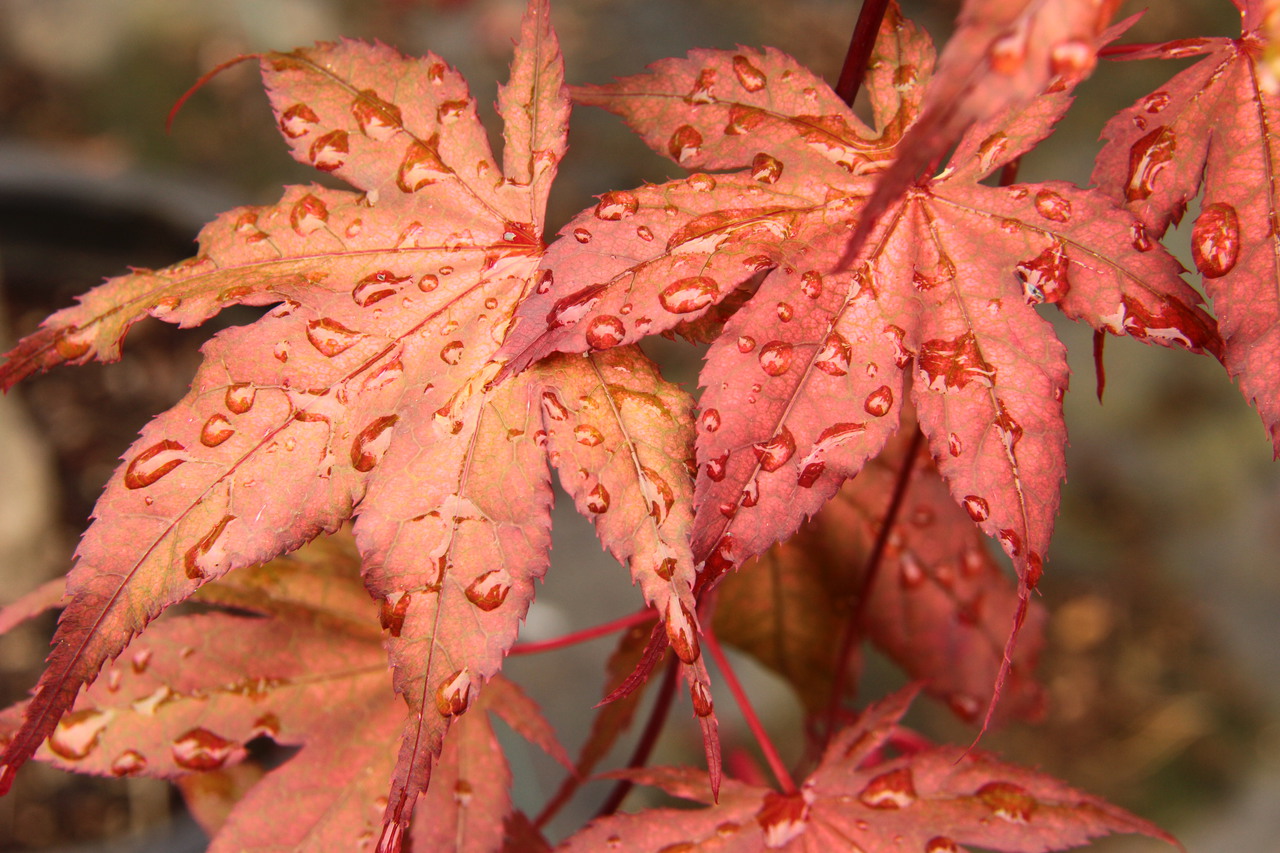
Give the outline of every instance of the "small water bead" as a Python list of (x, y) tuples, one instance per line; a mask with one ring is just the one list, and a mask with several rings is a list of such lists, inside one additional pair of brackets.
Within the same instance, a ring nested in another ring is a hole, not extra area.
[(684, 101), (690, 105), (701, 105), (715, 102), (714, 90), (717, 74), (716, 69), (708, 67), (702, 69), (689, 94), (685, 96)]
[(647, 226), (641, 225), (636, 228), (636, 235), (642, 240), (648, 242), (654, 240), (654, 235), (651, 229)]
[(172, 743), (171, 753), (175, 763), (188, 770), (204, 772), (218, 769), (225, 765), (240, 748), (239, 744), (228, 740), (204, 728), (193, 728), (182, 735)]
[(297, 139), (309, 133), (314, 125), (318, 124), (320, 119), (313, 109), (303, 103), (296, 103), (281, 112), (278, 124), (279, 128), (284, 135), (291, 139)]
[(317, 169), (324, 172), (333, 172), (340, 168), (344, 163), (349, 152), (348, 133), (344, 130), (338, 129), (329, 132), (315, 139), (310, 146), (308, 154), (312, 164)]
[(412, 193), (452, 176), (452, 172), (442, 161), (433, 143), (416, 140), (408, 146), (397, 171), (396, 185), (404, 193)]
[(113, 760), (110, 769), (113, 776), (122, 777), (138, 775), (145, 770), (148, 762), (142, 754), (129, 748), (123, 752)]
[(849, 371), (852, 354), (852, 348), (848, 341), (837, 332), (832, 332), (827, 337), (822, 347), (815, 357), (813, 364), (817, 369), (831, 376), (837, 377), (846, 375)]
[(471, 678), (468, 670), (465, 668), (454, 673), (443, 681), (437, 688), (435, 697), (437, 709), (442, 716), (452, 716), (463, 713), (469, 705), (471, 694)]
[[(762, 371), (771, 376), (779, 376), (785, 374), (789, 369), (793, 360), (793, 349), (790, 344), (780, 341), (772, 341), (761, 348), (759, 355), (759, 361)], [(752, 390), (758, 393), (761, 389), (759, 385), (754, 385)]]
[(659, 303), (667, 311), (677, 314), (693, 313), (711, 305), (719, 295), (719, 285), (711, 278), (704, 276), (695, 276), (680, 279), (670, 284), (659, 293)]
[(783, 426), (772, 438), (765, 442), (753, 444), (752, 449), (756, 454), (760, 467), (767, 472), (774, 472), (780, 468), (792, 457), (796, 448), (794, 436), (787, 427)]
[(350, 329), (335, 320), (328, 318), (309, 321), (306, 327), (306, 337), (315, 349), (326, 357), (332, 358), (338, 356), (358, 343), (366, 336), (361, 333)]
[(352, 467), (359, 472), (369, 472), (377, 465), (389, 446), (391, 438), (391, 428), (399, 419), (397, 415), (391, 414), (377, 418), (358, 433), (351, 446), (350, 456)]
[(774, 184), (779, 180), (784, 170), (783, 163), (776, 158), (766, 153), (761, 152), (754, 156), (751, 167), (751, 176), (755, 181), (765, 184)]
[(749, 353), (755, 348), (756, 344), (754, 338), (747, 336), (739, 336), (737, 340), (737, 348), (739, 352), (745, 354)]
[(962, 502), (964, 508), (972, 520), (978, 524), (988, 519), (990, 513), (989, 503), (982, 497), (975, 495), (967, 495)]
[(753, 93), (762, 90), (767, 84), (767, 76), (745, 56), (738, 54), (733, 57), (732, 64), (734, 73), (742, 87), (747, 91)]
[(556, 301), (546, 316), (548, 330), (574, 325), (595, 307), (608, 285), (600, 283), (585, 287)]
[(588, 424), (580, 424), (574, 427), (574, 436), (576, 441), (583, 446), (590, 447), (598, 446), (603, 443), (604, 437), (600, 430), (593, 426)]
[(708, 408), (703, 411), (699, 417), (699, 425), (703, 432), (710, 433), (716, 432), (721, 427), (721, 416), (718, 410), (714, 408)]
[(888, 386), (882, 385), (868, 395), (864, 402), (864, 410), (873, 416), (882, 417), (892, 409), (894, 398), (893, 391)]
[(673, 650), (682, 662), (689, 664), (696, 662), (700, 655), (700, 650), (696, 635), (696, 621), (691, 611), (679, 599), (671, 598), (668, 603), (665, 614), (665, 628)]
[(696, 157), (700, 152), (703, 141), (702, 134), (695, 128), (688, 124), (678, 127), (667, 143), (667, 151), (673, 160), (682, 165)]
[(1036, 193), (1034, 204), (1041, 216), (1054, 222), (1066, 222), (1071, 218), (1072, 208), (1070, 201), (1060, 194), (1052, 190), (1042, 189)]
[(698, 192), (709, 192), (714, 191), (717, 185), (715, 178), (710, 175), (703, 173), (696, 173), (688, 177), (687, 182), (690, 188)]
[(495, 569), (483, 573), (469, 584), (465, 592), (466, 596), (471, 603), (483, 611), (488, 612), (495, 610), (503, 604), (513, 585), (513, 580), (510, 574), (504, 569)]
[(723, 481), (726, 475), (727, 467), (727, 463), (729, 454), (727, 451), (719, 456), (708, 460), (706, 464), (705, 469), (708, 478), (714, 482), (718, 482)]
[(627, 191), (616, 191), (602, 194), (593, 214), (599, 219), (605, 221), (618, 221), (634, 215), (639, 210), (639, 199), (634, 193)]
[(596, 350), (606, 350), (617, 346), (625, 340), (626, 332), (623, 322), (617, 317), (605, 314), (594, 318), (587, 327), (585, 334), (587, 343)]
[(780, 321), (784, 322), (788, 322), (793, 318), (794, 311), (793, 307), (787, 302), (779, 302), (776, 307), (777, 315)]
[(880, 774), (874, 777), (867, 783), (859, 794), (858, 799), (865, 805), (873, 809), (892, 810), (907, 808), (915, 803), (918, 798), (910, 768), (903, 767)]
[(572, 233), (576, 241), (582, 244), (585, 244), (590, 242), (592, 238), (591, 232), (585, 228), (578, 227), (574, 229)]
[(106, 712), (93, 708), (84, 708), (67, 714), (62, 718), (48, 739), (47, 744), (52, 752), (67, 760), (81, 760), (88, 757), (97, 747), (102, 733), (113, 717), (113, 712)]
[(228, 558), (226, 551), (227, 542), (221, 540), (227, 527), (237, 517), (231, 514), (227, 514), (203, 536), (184, 552), (183, 563), (187, 578), (198, 580), (220, 572), (225, 569)]
[(129, 489), (138, 489), (150, 486), (171, 472), (187, 460), (184, 445), (174, 440), (163, 440), (142, 451), (129, 462), (124, 475), (124, 486)]
[(597, 483), (595, 487), (587, 494), (584, 500), (584, 504), (589, 511), (596, 514), (603, 514), (609, 510), (611, 497), (608, 491), (603, 484)]
[(412, 601), (412, 595), (409, 591), (384, 597), (380, 603), (379, 616), (381, 627), (388, 632), (391, 637), (397, 637), (401, 635), (409, 606)]
[(801, 292), (810, 299), (817, 299), (823, 294), (823, 277), (817, 270), (810, 270), (802, 274), (800, 287)]
[(1205, 206), (1193, 225), (1191, 244), (1193, 260), (1198, 271), (1207, 279), (1217, 278), (1225, 275), (1235, 268), (1241, 247), (1239, 218), (1234, 207), (1223, 202), (1214, 202)]
[(975, 792), (975, 796), (983, 802), (998, 817), (1010, 823), (1024, 824), (1029, 822), (1038, 804), (1028, 791), (1020, 786), (1009, 782), (996, 781), (985, 784)]
[(1130, 151), (1128, 181), (1125, 190), (1126, 200), (1132, 202), (1147, 199), (1154, 193), (1156, 181), (1172, 160), (1176, 149), (1176, 136), (1172, 128), (1163, 125), (1150, 131), (1132, 144)]

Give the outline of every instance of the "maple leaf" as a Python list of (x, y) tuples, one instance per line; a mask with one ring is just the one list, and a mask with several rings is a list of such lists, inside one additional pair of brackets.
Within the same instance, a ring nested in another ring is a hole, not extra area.
[(1016, 562), (1026, 592), (1039, 575), (1057, 506), (1065, 434), (1060, 405), (1068, 376), (1062, 345), (1031, 305), (1045, 301), (1101, 330), (1200, 351), (1218, 346), (1213, 324), (1175, 260), (1156, 243), (1134, 241), (1140, 225), (1101, 194), (1058, 182), (997, 188), (977, 183), (1047, 134), (1068, 100), (1059, 96), (1053, 108), (1006, 115), (1007, 128), (984, 123), (960, 141), (954, 162), (932, 179), (919, 181), (881, 217), (854, 268), (843, 270), (842, 255), (876, 182), (917, 117), (921, 98), (901, 92), (928, 85), (933, 53), (926, 35), (895, 12), (886, 15), (878, 63), (911, 63), (874, 69), (869, 91), (878, 129), (868, 128), (812, 74), (774, 50), (695, 51), (608, 86), (575, 88), (575, 99), (617, 111), (657, 150), (689, 168), (743, 169), (606, 194), (569, 224), (541, 262), (549, 287), (524, 302), (503, 349), (513, 372), (553, 351), (597, 351), (696, 320), (755, 274), (766, 276), (711, 347), (701, 377), (693, 551), (707, 566), (699, 586), (790, 534), (873, 456), (896, 428), (903, 397), (910, 396), (952, 494)]
[(534, 289), (546, 195), (563, 151), (568, 109), (561, 58), (545, 0), (531, 0), (498, 110), (505, 121), (502, 167), (498, 168), (462, 77), (433, 54), (410, 60), (387, 47), (348, 41), (262, 57), (262, 70), (281, 131), (297, 159), (351, 183), (357, 192), (312, 186), (288, 188), (278, 204), (235, 209), (204, 228), (197, 257), (161, 271), (138, 271), (110, 280), (18, 344), (0, 370), (0, 386), (61, 363), (115, 359), (128, 328), (147, 314), (185, 326), (197, 325), (231, 303), (277, 306), (255, 323), (216, 334), (186, 398), (147, 425), (105, 491), (78, 552), (52, 654), (22, 726), (0, 759), (3, 785), (51, 732), (80, 689), (154, 617), (212, 580), (292, 549), (354, 517), (366, 588), (378, 602), (396, 689), (409, 706), (378, 846), (396, 850), (449, 727), (499, 669), (548, 562), (550, 489), (546, 461), (561, 465), (564, 482), (666, 620), (668, 638), (682, 659), (713, 759), (715, 732), (705, 667), (698, 657), (689, 547), (688, 401), (633, 348), (596, 358), (560, 358), (513, 382), (494, 387), (494, 355), (519, 301)]
[[(1092, 838), (1113, 833), (1141, 833), (1177, 846), (1177, 842), (1155, 825), (1039, 773), (1008, 765), (985, 753), (940, 746), (885, 761), (881, 752), (916, 691), (910, 688), (867, 708), (858, 724), (842, 731), (830, 744), (819, 766), (795, 794), (787, 795), (733, 781), (724, 784), (718, 805), (699, 809), (659, 809), (636, 815), (616, 815), (598, 820), (566, 841), (562, 851), (689, 849), (731, 851), (791, 850), (796, 851), (858, 850), (870, 853), (904, 850), (953, 853), (968, 844), (992, 850), (1034, 853), (1078, 847)], [(625, 775), (675, 796), (705, 804), (711, 802), (704, 774), (685, 769), (655, 768), (629, 772)]]
[[(223, 770), (222, 780), (246, 757), (245, 744), (259, 736), (301, 750), (266, 775), (255, 772), (218, 823), (211, 850), (333, 850), (371, 843), (379, 829), (371, 805), (383, 794), (396, 757), (390, 746), (407, 713), (392, 690), (377, 612), (359, 577), (359, 559), (349, 532), (315, 541), (294, 554), (235, 573), (200, 590), (197, 600), (234, 610), (170, 617), (154, 624), (78, 698), (74, 710), (63, 718), (35, 758), (69, 770), (122, 777), (139, 775), (176, 780)], [(496, 745), (485, 713), (476, 713), (446, 739), (440, 765), (449, 781), (444, 798), (427, 796), (418, 808), (431, 807), (431, 819), (420, 822), (428, 833), (464, 825), (500, 828), (511, 807), (506, 791), (510, 774)], [(514, 728), (567, 765), (568, 761), (536, 706), (501, 676), (487, 684), (478, 703), (511, 721)], [(451, 799), (470, 773), (490, 788), (473, 804)], [(201, 814), (216, 787), (207, 782), (182, 786)], [(17, 705), (0, 717), (8, 736), (17, 730), (23, 709)], [(282, 803), (289, 803), (289, 820), (265, 819)], [(459, 757), (460, 744), (466, 744), (466, 760)], [(483, 769), (466, 762), (484, 761)]]
[[(805, 526), (725, 579), (717, 592), (714, 628), (718, 637), (739, 646), (788, 680), (797, 691), (810, 715), (829, 714), (848, 622), (969, 723), (978, 721), (1002, 664), (1008, 628), (1019, 604), (1016, 590), (986, 549), (970, 516), (952, 500), (934, 464), (924, 453), (916, 460), (895, 521), (885, 534), (880, 532), (911, 442), (900, 433)], [(1033, 601), (1000, 706), (1002, 715), (1036, 718), (1043, 709), (1043, 692), (1031, 675), (1043, 641), (1044, 609)], [(878, 567), (869, 566), (879, 534), (886, 538)]]
[(1259, 62), (1269, 43), (1264, 16), (1266, 3), (1234, 0), (1242, 16), (1242, 36), (1183, 39), (1155, 46), (1121, 49), (1116, 55), (1125, 59), (1205, 57), (1109, 120), (1101, 135), (1107, 141), (1097, 158), (1092, 180), (1135, 213), (1155, 238), (1180, 220), (1188, 202), (1203, 189), (1200, 211), (1191, 233), (1192, 257), (1213, 305), (1224, 341), (1223, 361), (1249, 401), (1258, 410), (1270, 436), (1276, 456), (1280, 458), (1280, 259), (1272, 223), (1280, 212), (1277, 160), (1280, 154), (1272, 129), (1280, 119), (1280, 93)]

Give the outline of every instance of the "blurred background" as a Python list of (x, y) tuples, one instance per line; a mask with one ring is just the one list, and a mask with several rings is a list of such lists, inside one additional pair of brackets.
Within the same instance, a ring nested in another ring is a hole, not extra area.
[[(1106, 404), (1093, 397), (1089, 330), (1059, 323), (1072, 355), (1075, 383), (1067, 399), (1069, 479), (1041, 599), (1052, 615), (1041, 673), (1052, 703), (1045, 723), (988, 735), (983, 744), (1154, 819), (1199, 852), (1273, 849), (1280, 827), (1280, 475), (1259, 421), (1215, 362), (1110, 338)], [(522, 0), (4, 0), (0, 5), (0, 345), (6, 348), (76, 294), (132, 266), (160, 267), (191, 255), (196, 230), (216, 213), (236, 205), (275, 202), (283, 183), (309, 183), (317, 174), (291, 160), (279, 138), (252, 62), (225, 70), (193, 97), (166, 135), (164, 118), (177, 98), (206, 70), (234, 56), (345, 36), (381, 40), (413, 55), (433, 49), (466, 74), (481, 105), (493, 104), (523, 8)], [(65, 369), (28, 381), (0, 401), (0, 604), (65, 570), (102, 486), (142, 424), (184, 394), (209, 329), (185, 331), (148, 321), (132, 331), (122, 364)], [(854, 0), (552, 0), (571, 83), (601, 82), (695, 47), (771, 44), (834, 81), (861, 3)], [(164, 782), (80, 778), (32, 764), (0, 805), (0, 850), (203, 850), (206, 842)], [(623, 570), (602, 553), (589, 526), (561, 500), (549, 578), (523, 636), (541, 639), (631, 612), (639, 601)], [(548, 230), (555, 230), (600, 192), (681, 175), (601, 111), (575, 111), (568, 154), (551, 198)], [(1147, 62), (1102, 68), (1102, 80), (1086, 82), (1064, 128), (1023, 162), (1021, 180), (1066, 179), (1086, 184), (1100, 129), (1111, 114), (1157, 86), (1183, 64)], [(508, 670), (544, 705), (571, 752), (581, 742), (611, 644), (601, 641), (554, 654), (512, 659)], [(1136, 42), (1238, 33), (1238, 17), (1228, 0), (1163, 0), (1125, 39)], [(53, 622), (46, 618), (0, 641), (0, 701), (15, 702), (36, 682)], [(556, 771), (513, 740), (518, 804), (534, 812), (560, 779)], [(756, 699), (778, 732), (795, 723), (799, 710), (778, 682), (744, 662)], [(700, 762), (696, 733), (681, 711), (673, 715), (658, 760)], [(941, 41), (959, 4), (942, 0), (903, 6)], [(967, 743), (973, 734), (938, 709), (925, 709), (917, 723), (935, 736)], [(689, 379), (698, 366), (693, 349), (673, 346), (656, 348), (673, 377)], [(590, 815), (607, 789), (599, 785), (550, 829), (560, 835)], [(1097, 845), (1100, 850), (1155, 850), (1155, 843), (1122, 839)], [(227, 312), (220, 323), (245, 323), (255, 314)]]

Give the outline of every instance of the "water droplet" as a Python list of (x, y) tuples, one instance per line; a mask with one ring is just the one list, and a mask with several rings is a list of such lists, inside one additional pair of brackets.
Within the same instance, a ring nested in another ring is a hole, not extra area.
[(467, 710), (471, 696), (471, 678), (468, 670), (464, 668), (456, 672), (440, 683), (435, 694), (436, 706), (440, 714), (447, 717), (460, 714)]
[(249, 411), (254, 405), (256, 394), (256, 389), (248, 383), (237, 383), (228, 386), (224, 398), (227, 409), (235, 414), (243, 414)]
[(184, 555), (184, 566), (187, 577), (193, 580), (198, 580), (220, 572), (224, 568), (227, 561), (226, 544), (219, 541), (226, 527), (236, 516), (227, 514), (204, 536), (188, 549)]
[(1047, 189), (1042, 189), (1036, 193), (1034, 201), (1035, 208), (1044, 218), (1058, 222), (1067, 222), (1071, 216), (1072, 208), (1069, 200), (1057, 192)]
[(685, 180), (688, 186), (695, 191), (706, 193), (715, 190), (717, 183), (713, 176), (703, 173), (694, 173)]
[(610, 494), (602, 483), (597, 483), (595, 487), (587, 494), (584, 500), (584, 504), (589, 511), (593, 513), (600, 514), (607, 512), (610, 505)]
[(1023, 66), (1027, 50), (1027, 32), (1023, 30), (1011, 30), (993, 39), (987, 51), (989, 64), (992, 70), (1002, 75), (1012, 75), (1018, 72)]
[(706, 463), (705, 471), (709, 479), (715, 482), (719, 482), (723, 480), (726, 474), (727, 463), (729, 454), (727, 451), (720, 456), (710, 459)]
[(892, 409), (894, 398), (892, 389), (887, 386), (882, 385), (868, 395), (864, 402), (864, 409), (870, 414), (877, 417), (885, 416)]
[(1006, 135), (1001, 132), (996, 132), (987, 137), (980, 145), (977, 152), (979, 163), (979, 172), (984, 175), (992, 169), (996, 161), (1004, 152), (1007, 147), (1008, 140)]
[(703, 142), (703, 138), (700, 132), (690, 125), (681, 125), (673, 134), (668, 142), (667, 150), (673, 160), (682, 165), (696, 157), (700, 151)]
[(1125, 191), (1126, 199), (1131, 202), (1143, 200), (1150, 197), (1155, 190), (1155, 184), (1160, 174), (1172, 160), (1176, 149), (1176, 135), (1170, 127), (1162, 125), (1149, 132), (1135, 142), (1130, 149), (1129, 164), (1129, 178)]
[(766, 153), (761, 152), (754, 156), (751, 167), (751, 176), (755, 181), (765, 184), (774, 184), (779, 180), (783, 172), (783, 163), (776, 158)]
[(957, 843), (950, 838), (945, 836), (935, 836), (928, 841), (925, 846), (924, 853), (963, 853)]
[(349, 329), (336, 321), (328, 318), (323, 318), (308, 322), (306, 329), (307, 338), (314, 348), (326, 357), (336, 357), (358, 343), (365, 337), (362, 333)]
[(411, 593), (404, 592), (385, 597), (381, 600), (379, 616), (381, 627), (389, 633), (391, 637), (400, 637), (412, 597)]
[(776, 307), (777, 316), (781, 322), (788, 322), (792, 319), (794, 312), (793, 308), (788, 302), (779, 302)]
[(739, 54), (734, 56), (732, 62), (734, 73), (742, 87), (749, 92), (758, 92), (767, 85), (767, 76), (745, 56)]
[(449, 100), (441, 103), (437, 108), (437, 120), (442, 124), (451, 124), (456, 122), (460, 118), (470, 105), (470, 100)]
[(1037, 804), (1035, 800), (1025, 788), (1009, 782), (990, 782), (979, 788), (975, 795), (992, 810), (996, 816), (1008, 822), (1022, 824), (1029, 822)]
[(307, 105), (300, 102), (287, 108), (280, 114), (279, 127), (282, 133), (290, 139), (296, 139), (309, 133), (313, 125), (320, 122), (319, 116)]
[(679, 599), (671, 598), (668, 603), (665, 616), (665, 629), (673, 650), (683, 663), (690, 664), (696, 662), (701, 653), (696, 635), (696, 622), (690, 610)]
[(411, 276), (397, 276), (389, 270), (379, 270), (361, 279), (352, 290), (352, 299), (359, 306), (366, 307), (395, 294), (398, 286), (411, 278)]
[(326, 205), (313, 194), (307, 194), (292, 205), (290, 213), (290, 221), (295, 232), (302, 236), (306, 236), (324, 226), (328, 219), (328, 210)]
[(396, 182), (399, 189), (405, 193), (413, 193), (452, 174), (440, 158), (433, 138), (427, 142), (416, 140), (409, 145), (398, 169)]
[(922, 343), (919, 352), (918, 366), (928, 388), (933, 391), (946, 393), (965, 388), (972, 381), (984, 387), (992, 387), (995, 379), (995, 369), (981, 357), (974, 334), (969, 332), (950, 340), (934, 339)]
[(865, 805), (874, 809), (900, 809), (908, 807), (917, 801), (917, 793), (914, 785), (912, 772), (909, 768), (903, 767), (880, 774), (871, 779), (859, 794), (859, 800)]
[(361, 91), (351, 104), (351, 112), (361, 132), (367, 137), (376, 141), (385, 141), (401, 130), (404, 125), (399, 107), (382, 99), (370, 88)]
[(200, 439), (201, 443), (208, 447), (216, 447), (233, 436), (236, 430), (231, 426), (228, 418), (220, 413), (212, 415), (201, 428)]
[(333, 172), (342, 166), (349, 152), (348, 135), (345, 130), (338, 129), (329, 132), (319, 137), (312, 142), (309, 151), (309, 158), (316, 169), (326, 172)]
[(922, 584), (926, 576), (924, 570), (915, 554), (909, 551), (903, 551), (899, 558), (899, 576), (902, 586), (907, 589), (914, 589)]
[(894, 357), (895, 365), (901, 369), (905, 368), (911, 361), (913, 354), (905, 345), (905, 330), (898, 326), (890, 324), (885, 326), (883, 332), (885, 337), (894, 348)]
[(986, 520), (990, 514), (990, 510), (988, 502), (982, 497), (975, 495), (968, 495), (963, 499), (962, 504), (969, 515), (974, 522), (980, 523)]
[(602, 194), (595, 209), (595, 216), (599, 219), (607, 221), (618, 221), (630, 217), (638, 211), (639, 205), (639, 199), (634, 193), (627, 191), (615, 191)]
[(670, 284), (659, 293), (659, 301), (663, 308), (672, 313), (685, 314), (700, 311), (713, 303), (719, 294), (718, 284), (712, 279), (705, 276), (694, 276), (680, 279)]
[[(754, 817), (761, 828), (763, 835), (764, 846), (769, 849), (777, 849), (785, 847), (805, 833), (810, 822), (810, 803), (814, 796), (812, 790), (806, 787), (800, 792), (788, 795), (771, 792), (764, 797), (763, 805)], [(826, 846), (818, 843), (818, 847)]]
[(1062, 241), (1056, 239), (1053, 244), (1047, 248), (1034, 259), (1019, 263), (1015, 269), (1015, 275), (1022, 285), (1025, 298), (1030, 305), (1044, 302), (1057, 303), (1070, 291), (1069, 264)]
[(567, 408), (561, 400), (556, 392), (552, 390), (544, 390), (541, 395), (541, 404), (545, 417), (554, 421), (563, 421), (568, 418), (569, 412)]
[(369, 424), (357, 435), (352, 444), (350, 453), (351, 463), (354, 469), (360, 472), (369, 472), (377, 465), (389, 446), (392, 434), (389, 429), (398, 421), (398, 416), (393, 414), (379, 417)]
[(580, 424), (574, 428), (574, 435), (577, 442), (583, 446), (592, 447), (600, 445), (604, 440), (603, 434), (595, 427), (588, 424)]
[(703, 411), (699, 417), (699, 426), (704, 433), (713, 433), (719, 429), (722, 421), (721, 416), (717, 409), (713, 408), (708, 408)]
[(827, 337), (821, 349), (815, 357), (813, 364), (816, 368), (829, 375), (836, 377), (846, 375), (849, 371), (852, 353), (851, 345), (843, 336), (836, 332), (831, 332)]
[(94, 708), (84, 708), (67, 714), (62, 718), (47, 741), (50, 750), (62, 758), (69, 760), (81, 760), (89, 756), (97, 746), (102, 732), (114, 716), (114, 712), (104, 712)]
[(753, 337), (747, 336), (739, 336), (737, 340), (737, 348), (739, 352), (744, 354), (749, 353), (755, 348), (756, 343)]
[(1003, 548), (1011, 557), (1015, 557), (1020, 554), (1022, 547), (1022, 539), (1016, 531), (1006, 528), (1000, 530), (997, 535), (997, 538)]
[(952, 457), (959, 457), (963, 451), (963, 444), (962, 439), (955, 433), (953, 432), (948, 434), (948, 451)]
[(462, 341), (454, 340), (444, 345), (440, 351), (439, 356), (444, 363), (450, 365), (457, 365), (462, 359), (465, 347)]
[(714, 89), (717, 73), (714, 68), (703, 68), (700, 73), (691, 92), (683, 98), (687, 104), (692, 105), (710, 104), (715, 102)]
[(127, 749), (114, 759), (110, 767), (111, 773), (117, 777), (123, 777), (136, 775), (142, 772), (147, 767), (147, 760), (143, 755), (133, 749)]
[(761, 348), (759, 355), (759, 361), (762, 371), (771, 376), (779, 376), (787, 372), (793, 360), (793, 350), (790, 344), (780, 341), (772, 341)]
[(659, 526), (664, 523), (675, 501), (675, 494), (668, 482), (654, 470), (646, 466), (641, 466), (639, 479), (642, 498), (643, 498), (649, 515)]
[(468, 585), (465, 592), (467, 598), (477, 607), (486, 612), (491, 612), (503, 604), (513, 585), (513, 580), (510, 574), (504, 569), (495, 569), (483, 573)]
[(1230, 272), (1237, 263), (1240, 247), (1239, 219), (1235, 208), (1225, 203), (1217, 202), (1205, 206), (1193, 225), (1191, 244), (1192, 254), (1196, 268), (1206, 279), (1218, 278)]
[(1001, 436), (1002, 441), (1009, 453), (1013, 453), (1024, 432), (1022, 427), (1008, 412), (1003, 400), (997, 399), (998, 414), (995, 420), (995, 424)]
[(152, 657), (153, 653), (151, 649), (144, 649), (135, 652), (131, 657), (131, 667), (135, 674), (143, 674), (146, 670)]
[(810, 299), (818, 299), (821, 295), (823, 291), (823, 277), (817, 270), (809, 270), (802, 274), (800, 288), (802, 293)]
[(714, 702), (709, 690), (701, 681), (694, 681), (690, 686), (691, 701), (696, 715), (700, 717), (706, 717), (712, 714), (714, 710)]
[(556, 301), (546, 316), (547, 330), (553, 330), (561, 327), (574, 325), (594, 307), (608, 284), (600, 283), (585, 287)]
[(861, 423), (837, 423), (825, 429), (814, 444), (809, 453), (800, 461), (800, 472), (798, 476), (798, 485), (805, 488), (811, 488), (821, 476), (825, 468), (825, 457), (830, 451), (851, 440), (861, 433), (865, 432), (865, 425)]
[(240, 748), (236, 743), (225, 739), (205, 728), (193, 728), (174, 741), (171, 750), (174, 762), (183, 768), (194, 771), (208, 771), (218, 769), (225, 765)]
[(1096, 53), (1092, 45), (1085, 40), (1074, 38), (1057, 43), (1050, 50), (1050, 69), (1053, 74), (1061, 77), (1069, 84), (1073, 84), (1083, 79), (1091, 73), (1097, 62)]
[(648, 242), (654, 240), (654, 235), (651, 229), (646, 226), (642, 225), (636, 228), (636, 235), (642, 240)]
[(753, 444), (752, 449), (755, 453), (762, 469), (767, 472), (774, 472), (783, 466), (792, 456), (796, 449), (794, 437), (787, 427), (783, 426), (769, 441)]
[(626, 331), (623, 322), (617, 317), (605, 314), (597, 317), (590, 322), (585, 333), (586, 342), (595, 350), (603, 350), (618, 346), (625, 340)]
[(127, 467), (124, 477), (124, 485), (129, 489), (143, 488), (151, 485), (172, 471), (187, 460), (184, 444), (171, 440), (163, 440), (135, 456)]

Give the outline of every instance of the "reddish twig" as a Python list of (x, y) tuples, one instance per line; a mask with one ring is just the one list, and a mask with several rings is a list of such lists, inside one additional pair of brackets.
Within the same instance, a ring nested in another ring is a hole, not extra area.
[(882, 20), (888, 5), (888, 0), (863, 0), (861, 8), (839, 78), (834, 90), (847, 104), (852, 105), (863, 83), (870, 58)]
[(508, 654), (515, 655), (539, 653), (563, 648), (621, 631), (636, 625), (645, 623), (657, 618), (657, 613), (650, 607), (630, 615), (596, 626), (567, 634), (550, 640), (518, 644), (511, 648)]
[[(679, 663), (675, 656), (670, 656), (650, 716), (627, 764), (627, 770), (645, 766), (663, 728), (676, 692)], [(635, 783), (629, 779), (620, 779), (597, 813), (597, 817), (604, 817), (615, 813)]]

